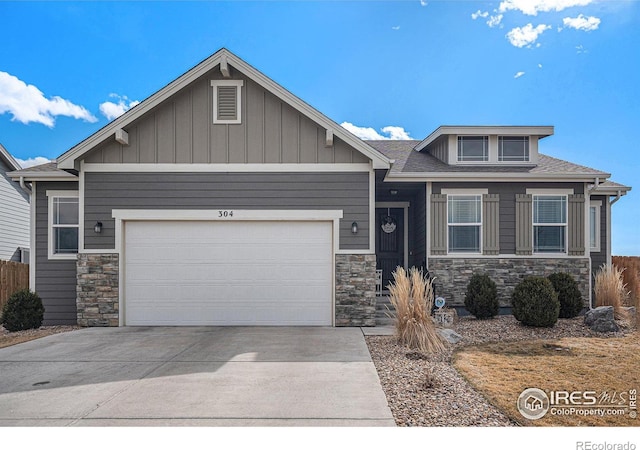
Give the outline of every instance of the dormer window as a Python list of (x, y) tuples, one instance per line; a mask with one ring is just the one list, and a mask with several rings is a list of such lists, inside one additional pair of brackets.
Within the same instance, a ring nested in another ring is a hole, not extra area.
[(501, 162), (527, 162), (530, 160), (529, 147), (529, 136), (498, 136), (498, 160)]
[(458, 136), (458, 162), (485, 162), (489, 160), (488, 136)]

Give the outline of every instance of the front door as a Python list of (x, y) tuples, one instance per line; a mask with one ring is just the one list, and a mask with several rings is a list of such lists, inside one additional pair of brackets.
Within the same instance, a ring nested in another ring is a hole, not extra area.
[(404, 208), (376, 208), (376, 251), (377, 269), (381, 269), (383, 274), (383, 289), (386, 289), (387, 285), (393, 281), (393, 272), (399, 266), (404, 266)]

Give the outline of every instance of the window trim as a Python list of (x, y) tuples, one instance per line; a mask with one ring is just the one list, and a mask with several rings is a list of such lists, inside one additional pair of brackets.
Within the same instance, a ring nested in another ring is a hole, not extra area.
[[(245, 81), (241, 80), (211, 80), (210, 83), (213, 89), (213, 124), (240, 124), (242, 119), (242, 87)], [(218, 119), (218, 86), (232, 86), (236, 87), (236, 119)]]
[[(457, 163), (462, 164), (485, 164), (490, 162), (490, 140), (489, 135), (458, 135), (456, 140), (457, 144), (456, 153), (456, 159)], [(461, 158), (461, 142), (469, 138), (483, 138), (484, 147), (483, 150), (483, 160), (469, 160)]]
[[(545, 190), (527, 189), (527, 194), (532, 195), (531, 204), (532, 210), (531, 214), (532, 226), (531, 245), (532, 243), (532, 254), (537, 255), (568, 255), (569, 247), (568, 237), (569, 227), (569, 201), (568, 196), (573, 194), (573, 189)], [(565, 201), (565, 222), (560, 224), (560, 222), (552, 224), (547, 223), (543, 224), (536, 223), (534, 220), (535, 214), (535, 201), (536, 197), (564, 197)], [(560, 252), (546, 252), (536, 251), (535, 242), (535, 230), (537, 226), (551, 226), (556, 227), (560, 226), (564, 227), (564, 249)]]
[[(602, 200), (591, 200), (589, 206), (589, 244), (590, 252), (601, 252), (601, 218)], [(596, 246), (591, 246), (591, 235), (592, 225), (595, 225)], [(591, 208), (595, 208), (595, 223), (591, 223)]]
[[(47, 190), (46, 195), (48, 199), (48, 216), (47, 235), (48, 255), (48, 259), (53, 260), (73, 260), (77, 259), (77, 253), (68, 253), (60, 254), (54, 253), (53, 236), (54, 227), (53, 224), (53, 211), (54, 199), (59, 198), (77, 198), (79, 202), (79, 191), (75, 190)], [(78, 204), (78, 222), (77, 226), (78, 232), (78, 253), (80, 250), (80, 235), (81, 231), (80, 222), (80, 209)], [(71, 228), (74, 226), (69, 226), (67, 227)]]
[[(531, 161), (531, 151), (530, 136), (524, 135), (498, 135), (497, 142), (497, 159), (499, 163), (513, 164), (522, 163), (527, 163)], [(504, 160), (504, 138), (509, 139), (518, 138), (522, 138), (524, 143), (526, 143), (526, 159), (516, 160)]]
[[(483, 254), (483, 195), (488, 194), (488, 189), (442, 189), (440, 194), (445, 194), (447, 197), (446, 206), (446, 243), (447, 255), (463, 256), (467, 255), (471, 255), (475, 256)], [(450, 197), (458, 197), (461, 196), (474, 196), (479, 197), (480, 202), (480, 223), (449, 224), (449, 201)], [(450, 251), (449, 230), (451, 226), (479, 226), (479, 248), (477, 252), (464, 252)]]

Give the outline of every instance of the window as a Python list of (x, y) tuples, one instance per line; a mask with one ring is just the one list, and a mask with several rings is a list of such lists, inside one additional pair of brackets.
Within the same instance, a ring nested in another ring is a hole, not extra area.
[(448, 253), (480, 253), (481, 249), (481, 245), (482, 195), (447, 195), (448, 217)]
[(534, 253), (566, 253), (567, 211), (567, 195), (533, 195), (533, 249)]
[(212, 80), (211, 85), (213, 88), (213, 124), (237, 124), (241, 123), (241, 88), (243, 84), (243, 80)]
[(47, 195), (49, 200), (49, 232), (48, 247), (50, 259), (75, 259), (79, 246), (79, 205), (77, 191), (47, 191)]
[(600, 237), (600, 214), (602, 203), (601, 201), (591, 201), (589, 211), (589, 226), (590, 250), (593, 252), (601, 252)]
[(488, 136), (458, 136), (458, 161), (463, 162), (483, 162), (488, 161)]
[(529, 136), (499, 136), (498, 141), (498, 158), (500, 162), (525, 162), (529, 161)]

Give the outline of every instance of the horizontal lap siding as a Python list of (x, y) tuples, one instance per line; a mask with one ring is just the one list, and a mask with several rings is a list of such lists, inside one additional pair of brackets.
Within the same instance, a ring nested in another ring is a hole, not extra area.
[(44, 325), (77, 324), (76, 301), (76, 260), (48, 260), (48, 201), (46, 195), (46, 190), (78, 190), (78, 184), (71, 182), (37, 182), (36, 187), (36, 235), (35, 256), (32, 248), (31, 253), (31, 258), (35, 258), (36, 266), (36, 291), (42, 299), (45, 308)]
[(18, 247), (29, 247), (29, 205), (28, 194), (22, 190), (18, 183), (11, 180), (6, 174), (10, 169), (0, 161), (0, 260), (10, 260), (19, 261), (19, 252), (17, 252)]
[[(115, 223), (112, 217), (112, 209), (183, 209), (312, 210), (344, 210), (344, 216), (340, 223), (340, 249), (369, 249), (369, 172), (358, 173), (268, 173), (260, 174), (214, 173), (85, 173), (85, 248), (90, 249), (113, 249), (115, 245)], [(93, 230), (93, 225), (98, 221), (103, 222), (103, 231), (97, 235)], [(359, 231), (355, 235), (351, 233), (351, 223), (358, 222)]]

